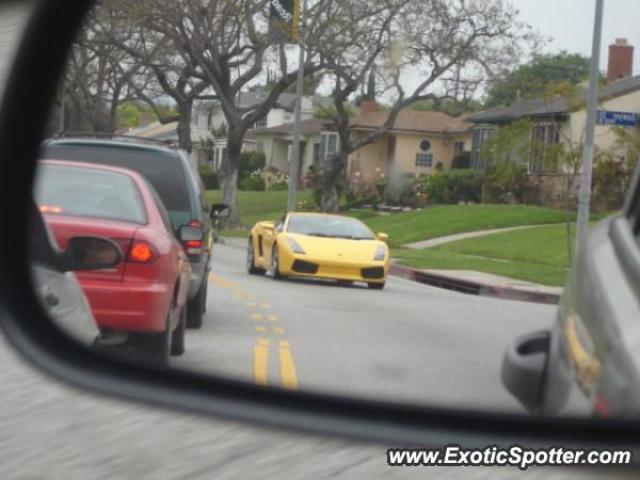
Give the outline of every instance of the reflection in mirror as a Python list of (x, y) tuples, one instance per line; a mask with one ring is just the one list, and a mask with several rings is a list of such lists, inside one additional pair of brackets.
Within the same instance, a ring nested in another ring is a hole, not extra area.
[[(540, 38), (508, 2), (441, 2), (436, 16), (430, 3), (417, 0), (389, 0), (374, 8), (372, 2), (312, 0), (300, 31), (280, 19), (261, 2), (196, 0), (130, 2), (110, 0), (99, 2), (74, 45), (41, 155), (34, 195), (40, 220), (52, 232), (49, 241), (64, 252), (79, 293), (74, 297), (43, 295), (53, 317), (64, 307), (82, 309), (99, 333), (98, 348), (110, 354), (178, 369), (194, 370), (273, 387), (444, 407), (520, 413), (576, 415), (630, 415), (637, 407), (621, 400), (613, 373), (629, 381), (637, 377), (634, 367), (607, 355), (608, 345), (624, 345), (630, 306), (638, 303), (616, 261), (600, 285), (619, 285), (617, 302), (595, 301), (608, 293), (589, 283), (605, 274), (579, 258), (573, 266), (580, 151), (585, 109), (552, 104), (563, 111), (551, 117), (538, 81), (517, 87), (533, 103), (506, 120), (501, 109), (519, 97), (489, 73), (504, 70), (509, 86), (520, 78), (517, 64), (532, 55)], [(609, 213), (621, 208), (638, 153), (636, 131), (599, 126), (602, 156), (594, 177), (592, 236), (609, 252)], [(532, 58), (526, 68), (538, 72), (536, 58), (555, 65), (563, 93), (579, 99), (590, 59), (566, 54)], [(635, 95), (611, 82), (606, 93), (624, 110), (639, 111), (640, 81), (630, 80)], [(297, 90), (298, 40), (304, 45), (303, 81)], [(561, 66), (571, 59), (576, 75)], [(335, 18), (350, 19), (346, 30)], [(571, 294), (561, 299), (565, 283)]]

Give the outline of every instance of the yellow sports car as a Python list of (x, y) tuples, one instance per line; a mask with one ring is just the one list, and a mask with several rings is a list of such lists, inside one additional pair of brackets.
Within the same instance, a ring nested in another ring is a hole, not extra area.
[(261, 274), (268, 272), (275, 280), (285, 276), (293, 276), (331, 279), (350, 283), (356, 281), (366, 282), (371, 289), (383, 289), (389, 267), (389, 249), (385, 242), (389, 236), (383, 233), (374, 234), (366, 225), (354, 218), (336, 215), (315, 213), (291, 213), (287, 214), (277, 222), (258, 222), (250, 232), (247, 254), (247, 269), (250, 274)]

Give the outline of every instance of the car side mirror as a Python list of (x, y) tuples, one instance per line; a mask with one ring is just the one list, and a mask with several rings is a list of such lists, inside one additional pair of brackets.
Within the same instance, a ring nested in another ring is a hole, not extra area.
[(230, 207), (228, 205), (220, 203), (216, 203), (211, 206), (209, 214), (211, 219), (228, 218), (231, 213)]
[(119, 246), (111, 240), (98, 237), (74, 237), (69, 240), (66, 251), (62, 254), (61, 269), (65, 271), (98, 270), (110, 268), (121, 262), (123, 258), (123, 254)]
[(376, 234), (376, 236), (378, 239), (379, 240), (385, 242), (388, 240), (389, 236), (387, 233), (380, 232)]
[(501, 372), (502, 383), (509, 392), (531, 413), (539, 413), (543, 405), (543, 396), (549, 357), (551, 333), (545, 330), (519, 337), (510, 343), (504, 354)]

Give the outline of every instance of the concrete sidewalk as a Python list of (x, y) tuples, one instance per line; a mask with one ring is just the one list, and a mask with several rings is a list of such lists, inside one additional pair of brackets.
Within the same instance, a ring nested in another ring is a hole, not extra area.
[(441, 237), (439, 237), (427, 240), (405, 244), (404, 247), (412, 249), (423, 249), (430, 248), (444, 244), (466, 239), (486, 236), (514, 231), (543, 227), (556, 224), (538, 224), (536, 225), (530, 225), (486, 230), (472, 232), (468, 232)]

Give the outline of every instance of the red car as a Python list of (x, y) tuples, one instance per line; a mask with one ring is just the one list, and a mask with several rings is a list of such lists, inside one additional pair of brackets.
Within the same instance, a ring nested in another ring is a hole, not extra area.
[(126, 345), (147, 358), (162, 362), (168, 361), (169, 355), (181, 355), (184, 350), (184, 333), (186, 318), (186, 300), (189, 287), (191, 267), (185, 250), (202, 239), (189, 236), (199, 232), (187, 225), (181, 228), (178, 235), (185, 239), (182, 245), (174, 235), (174, 228), (162, 203), (153, 189), (140, 174), (126, 169), (74, 162), (43, 160), (39, 165), (35, 197), (40, 209), (62, 249), (70, 238), (81, 236), (96, 236), (109, 238), (119, 243), (125, 260), (112, 269), (80, 272), (77, 276), (90, 304), (97, 323), (106, 339), (126, 336)]

